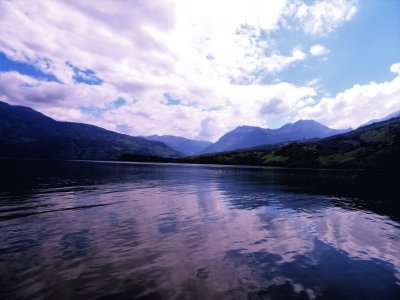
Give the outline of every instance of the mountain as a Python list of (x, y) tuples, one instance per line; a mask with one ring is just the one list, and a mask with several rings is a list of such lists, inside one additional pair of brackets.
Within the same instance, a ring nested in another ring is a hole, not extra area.
[(358, 127), (363, 127), (369, 125), (379, 122), (385, 121), (390, 119), (400, 117), (400, 111), (399, 111), (392, 113), (383, 118), (379, 119), (374, 119), (364, 124)]
[(362, 127), (350, 132), (317, 140), (290, 142), (272, 145), (266, 145), (257, 147), (253, 149), (195, 156), (182, 159), (180, 160), (187, 163), (228, 164), (235, 164), (309, 168), (369, 168), (400, 169), (400, 117)]
[(214, 153), (249, 148), (261, 145), (272, 144), (290, 141), (314, 138), (322, 138), (350, 131), (352, 129), (346, 129), (342, 130), (332, 129), (317, 122), (312, 120), (301, 120), (294, 123), (285, 125), (278, 129), (266, 129), (258, 127), (245, 126), (241, 126), (224, 135), (215, 143), (206, 148), (202, 153)]
[(130, 136), (106, 130), (102, 128), (86, 124), (56, 121), (30, 108), (21, 106), (12, 106), (4, 102), (0, 102), (0, 157), (29, 157), (36, 158), (69, 159), (110, 160), (117, 160), (122, 154), (128, 154), (146, 156), (173, 157), (177, 157), (182, 155), (177, 151), (172, 149), (163, 143), (154, 141), (149, 141), (143, 138)]
[(181, 137), (169, 135), (157, 136), (159, 135), (154, 135), (145, 137), (145, 138), (152, 141), (157, 141), (165, 143), (169, 147), (178, 151), (186, 155), (192, 155), (197, 154), (201, 152), (213, 143), (206, 141), (189, 139)]

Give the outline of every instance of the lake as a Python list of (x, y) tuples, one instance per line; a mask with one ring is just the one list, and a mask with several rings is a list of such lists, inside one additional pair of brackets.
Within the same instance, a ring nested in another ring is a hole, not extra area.
[(371, 174), (361, 171), (305, 170), (198, 165), (111, 163), (99, 162), (13, 160), (0, 160), (0, 299), (368, 299), (400, 299), (400, 221), (398, 177), (394, 174)]

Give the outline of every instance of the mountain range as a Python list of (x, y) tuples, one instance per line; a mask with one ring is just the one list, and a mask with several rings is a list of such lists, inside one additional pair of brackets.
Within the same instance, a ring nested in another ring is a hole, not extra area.
[(157, 141), (165, 143), (169, 147), (178, 151), (186, 155), (192, 155), (200, 153), (213, 143), (208, 141), (196, 140), (180, 137), (179, 136), (165, 135), (160, 136), (158, 135), (153, 135), (151, 136), (146, 136), (145, 138), (152, 141)]
[(202, 154), (222, 152), (248, 148), (263, 145), (314, 138), (323, 138), (347, 132), (352, 129), (332, 129), (313, 120), (301, 120), (294, 123), (287, 124), (277, 129), (266, 129), (258, 127), (246, 126), (240, 126), (224, 135), (217, 141), (202, 151)]
[(363, 124), (360, 126), (358, 127), (361, 127), (369, 125), (380, 122), (388, 120), (394, 118), (400, 117), (400, 111), (398, 111), (393, 113), (392, 113), (383, 118), (378, 119), (374, 119), (367, 122), (368, 123)]
[(260, 146), (251, 149), (211, 154), (207, 154), (179, 159), (180, 162), (195, 163), (241, 165), (252, 165), (307, 168), (371, 168), (396, 169), (400, 168), (400, 117), (396, 117), (385, 121), (379, 122), (364, 126), (350, 132), (321, 139), (304, 141), (286, 142), (278, 144)]
[(169, 157), (178, 157), (183, 155), (161, 142), (153, 141), (138, 137), (134, 137), (114, 132), (98, 127), (86, 124), (56, 121), (30, 108), (22, 106), (12, 106), (4, 102), (0, 102), (0, 157), (27, 157), (34, 158), (67, 159), (110, 160), (118, 160), (121, 155), (129, 153), (135, 155), (146, 156)]
[[(145, 138), (125, 135), (87, 124), (57, 121), (27, 107), (10, 105), (0, 101), (0, 157), (61, 159), (116, 160), (124, 157), (128, 160), (150, 161), (157, 158), (163, 158), (163, 161), (230, 164), (243, 164), (297, 167), (351, 167), (377, 166), (389, 167), (398, 166), (400, 161), (400, 117), (383, 121), (375, 120), (370, 124), (349, 132), (350, 129), (338, 130), (330, 128), (311, 120), (301, 120), (291, 124), (287, 124), (278, 129), (266, 129), (258, 127), (241, 126), (221, 137), (216, 143), (194, 140), (173, 136), (149, 136)], [(206, 153), (199, 156), (189, 156), (197, 153)], [(220, 152), (214, 154), (208, 152)]]

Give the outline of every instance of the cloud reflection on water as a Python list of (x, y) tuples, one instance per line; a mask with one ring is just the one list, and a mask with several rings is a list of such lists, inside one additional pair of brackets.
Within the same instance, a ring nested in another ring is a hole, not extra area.
[[(61, 177), (56, 171), (43, 170), (43, 182), (51, 182), (48, 178), (55, 178), (52, 184), (43, 185), (40, 180), (24, 194), (16, 196), (3, 188), (0, 197), (0, 217), (9, 216), (0, 222), (0, 231), (3, 243), (0, 249), (0, 266), (8, 275), (0, 281), (0, 286), (7, 287), (6, 291), (17, 298), (28, 295), (33, 298), (43, 295), (48, 298), (61, 297), (84, 298), (109, 294), (119, 298), (148, 295), (164, 298), (196, 298), (205, 299), (281, 297), (326, 298), (333, 295), (338, 297), (383, 296), (387, 299), (393, 298), (400, 289), (399, 223), (387, 216), (377, 214), (347, 205), (353, 200), (342, 195), (311, 194), (307, 186), (288, 184), (284, 175), (266, 175), (239, 169), (219, 168), (134, 165), (130, 166), (76, 163), (80, 168), (75, 169), (70, 162)], [(6, 207), (20, 208), (36, 213), (25, 217), (13, 217), (14, 212), (2, 211)], [(51, 208), (54, 212), (40, 213)]]

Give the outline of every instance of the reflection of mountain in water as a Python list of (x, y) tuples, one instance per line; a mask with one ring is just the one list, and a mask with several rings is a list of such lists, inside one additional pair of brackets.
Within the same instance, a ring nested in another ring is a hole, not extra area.
[[(276, 194), (275, 201), (279, 198), (285, 199), (279, 203), (285, 207), (302, 209), (324, 207), (328, 204), (350, 209), (355, 208), (391, 216), (396, 220), (400, 219), (400, 212), (397, 201), (396, 181), (397, 175), (392, 173), (382, 173), (378, 172), (372, 173), (361, 171), (330, 170), (261, 169), (250, 168), (241, 170), (241, 186), (228, 179), (220, 182), (220, 189), (226, 191), (228, 197), (231, 197), (233, 205), (238, 208), (248, 209), (260, 207), (270, 204), (271, 198), (267, 195), (271, 193)], [(309, 195), (318, 196), (320, 200), (309, 202)], [(295, 196), (295, 201), (290, 200)], [(329, 197), (320, 197), (322, 195)]]
[[(128, 182), (148, 186), (165, 183), (170, 187), (175, 189), (181, 187), (185, 190), (187, 185), (195, 185), (197, 189), (205, 190), (201, 185), (207, 182), (212, 185), (218, 184), (218, 188), (226, 193), (236, 207), (245, 209), (256, 208), (268, 204), (268, 193), (276, 191), (281, 192), (299, 194), (325, 195), (330, 196), (329, 203), (340, 206), (355, 207), (400, 218), (396, 205), (396, 174), (386, 173), (367, 173), (362, 171), (328, 170), (267, 169), (246, 167), (204, 166), (192, 167), (184, 165), (142, 164), (120, 164), (81, 162), (76, 169), (77, 162), (20, 160), (10, 161), (0, 160), (0, 165), (3, 170), (3, 180), (0, 184), (0, 188), (5, 191), (29, 196), (39, 188), (45, 188), (50, 185), (61, 189), (67, 187), (73, 190), (81, 190), (99, 184), (113, 186), (120, 183), (122, 190), (127, 188), (123, 185)], [(286, 201), (281, 205), (289, 205), (293, 207), (305, 203)], [(24, 172), (12, 169), (10, 165), (24, 167)], [(314, 201), (313, 206), (325, 205), (323, 201)], [(40, 169), (44, 176), (34, 176)], [(236, 181), (241, 181), (239, 186)], [(133, 168), (134, 172), (129, 171)]]

